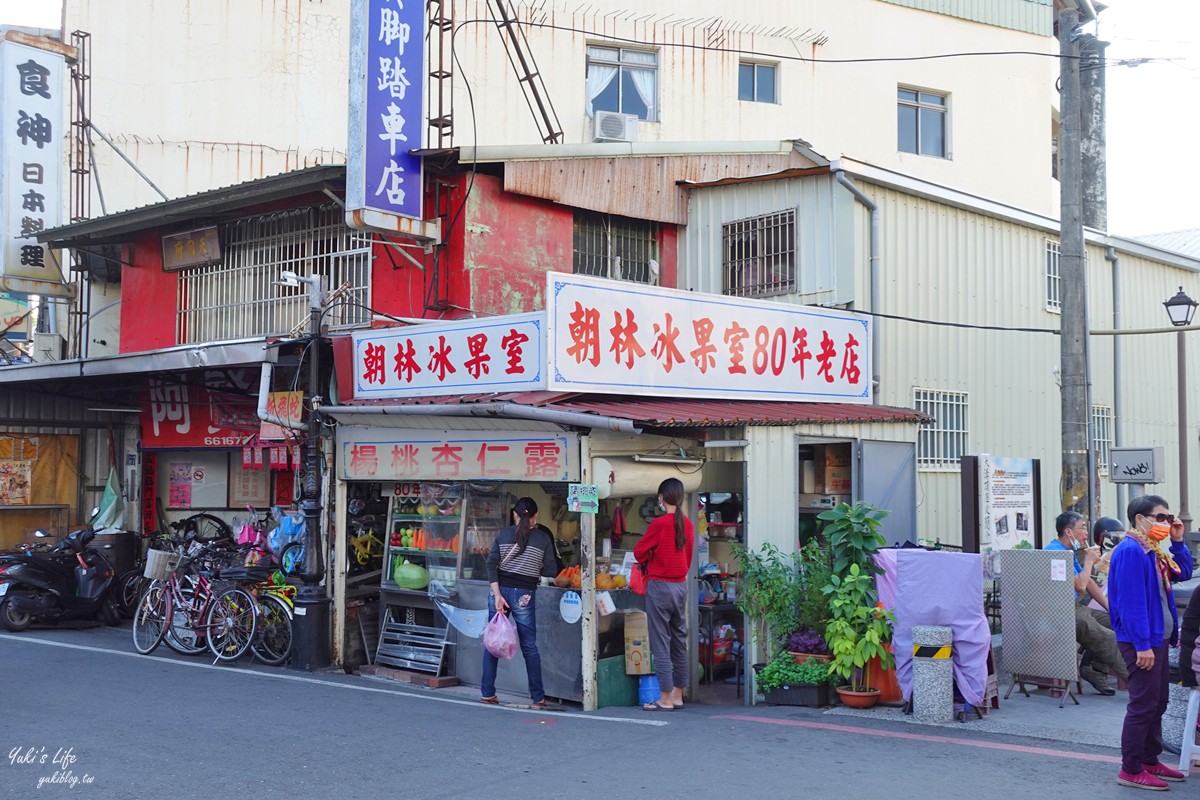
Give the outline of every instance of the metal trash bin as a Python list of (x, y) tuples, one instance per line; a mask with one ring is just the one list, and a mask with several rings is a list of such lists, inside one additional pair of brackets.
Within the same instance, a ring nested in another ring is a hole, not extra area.
[(120, 575), (135, 566), (137, 538), (135, 533), (130, 531), (107, 531), (103, 533), (97, 533), (87, 548), (101, 553), (109, 562), (112, 566), (116, 575)]

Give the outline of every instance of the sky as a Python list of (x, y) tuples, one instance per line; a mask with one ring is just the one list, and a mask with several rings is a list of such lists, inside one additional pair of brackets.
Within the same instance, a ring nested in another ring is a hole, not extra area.
[[(1195, 143), (1200, 135), (1200, 3), (1195, 0), (1104, 0), (1109, 7), (1100, 14), (1099, 37), (1109, 42), (1107, 75), (1109, 231), (1122, 236), (1200, 228), (1200, 206), (1191, 188), (1200, 186), (1200, 160)], [(61, 0), (0, 0), (0, 24), (31, 25), (58, 29), (60, 24)], [(1135, 66), (1118, 66), (1114, 60), (1143, 58), (1164, 59)]]

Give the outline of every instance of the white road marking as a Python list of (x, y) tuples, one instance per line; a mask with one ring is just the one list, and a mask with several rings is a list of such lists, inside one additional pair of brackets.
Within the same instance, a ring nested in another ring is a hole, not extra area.
[(0, 639), (91, 652), (96, 652), (184, 667), (229, 672), (272, 679), (314, 684), (324, 687), (399, 696), (419, 700), (461, 705), (481, 710), (500, 711), (582, 721), (612, 722), (650, 726), (664, 726), (671, 723), (661, 720), (598, 716), (581, 713), (568, 713), (501, 706), (490, 706), (471, 700), (431, 696), (421, 693), (337, 682), (279, 672), (268, 672), (151, 655), (145, 656), (138, 653), (95, 646), (74, 644), (44, 639), (26, 635), (0, 634)]

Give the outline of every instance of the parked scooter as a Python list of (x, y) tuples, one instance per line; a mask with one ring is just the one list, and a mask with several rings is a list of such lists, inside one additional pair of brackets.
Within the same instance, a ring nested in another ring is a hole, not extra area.
[(117, 625), (120, 619), (112, 591), (114, 572), (112, 565), (102, 554), (87, 547), (96, 534), (89, 526), (67, 535), (47, 553), (39, 554), (30, 549), (18, 558), (0, 564), (0, 624), (9, 631), (23, 631), (35, 622), (53, 624), (64, 621), (100, 619), (107, 625)]

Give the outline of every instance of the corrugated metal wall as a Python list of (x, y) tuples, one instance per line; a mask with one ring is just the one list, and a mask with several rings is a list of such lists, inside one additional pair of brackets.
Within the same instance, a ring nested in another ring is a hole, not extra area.
[(853, 302), (855, 294), (856, 235), (852, 213), (853, 199), (829, 175), (802, 180), (782, 180), (724, 186), (695, 190), (689, 206), (689, 223), (680, 244), (679, 288), (715, 294), (722, 294), (722, 224), (792, 208), (797, 210), (796, 257), (798, 294), (770, 298), (780, 302), (834, 304)]
[(1052, 35), (1054, 17), (1052, 0), (880, 0), (887, 3), (907, 7), (1046, 36)]

